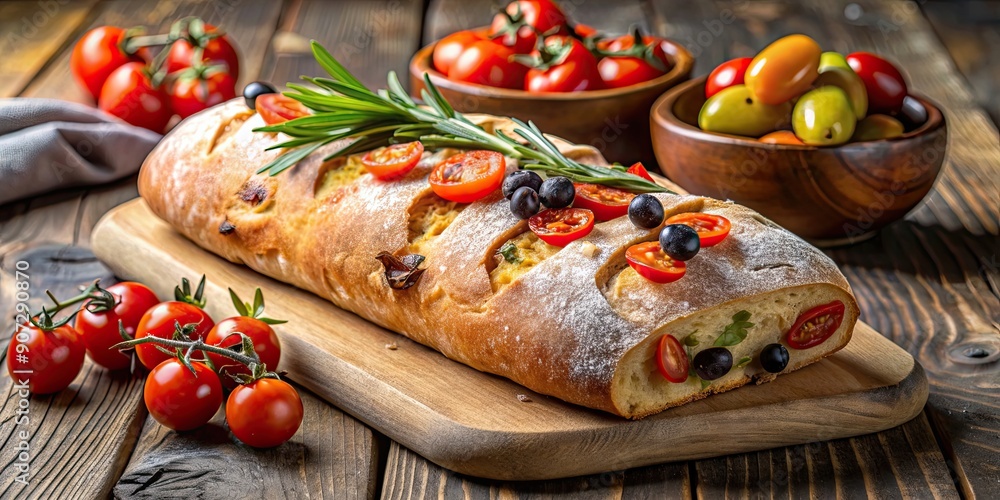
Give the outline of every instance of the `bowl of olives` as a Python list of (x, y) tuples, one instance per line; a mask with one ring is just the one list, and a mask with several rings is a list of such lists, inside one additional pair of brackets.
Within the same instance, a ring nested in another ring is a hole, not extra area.
[(947, 142), (947, 126), (939, 107), (926, 98), (910, 93), (900, 72), (887, 60), (870, 53), (839, 54), (821, 51), (814, 41), (802, 35), (791, 35), (775, 42), (755, 56), (725, 62), (709, 75), (683, 84), (660, 96), (651, 110), (651, 131), (656, 158), (665, 175), (691, 193), (732, 200), (752, 208), (813, 243), (827, 246), (862, 241), (916, 207), (930, 190), (942, 166)]

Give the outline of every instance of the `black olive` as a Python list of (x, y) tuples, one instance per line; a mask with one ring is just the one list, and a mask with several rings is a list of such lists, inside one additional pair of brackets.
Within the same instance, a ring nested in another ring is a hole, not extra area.
[(659, 236), (659, 241), (662, 249), (670, 258), (680, 261), (687, 261), (697, 255), (700, 249), (700, 240), (697, 232), (689, 226), (682, 224), (671, 224), (664, 227)]
[(540, 200), (547, 208), (562, 208), (567, 207), (574, 202), (575, 194), (575, 189), (571, 180), (565, 177), (559, 176), (555, 176), (547, 179), (543, 182), (538, 192)]
[(733, 364), (733, 357), (729, 350), (723, 347), (713, 347), (702, 351), (695, 355), (693, 363), (698, 376), (704, 380), (714, 380), (723, 376), (729, 372)]
[(540, 176), (534, 172), (525, 170), (517, 170), (507, 175), (504, 180), (502, 186), (502, 191), (505, 198), (510, 199), (517, 190), (521, 187), (526, 186), (537, 192), (542, 184), (542, 180)]
[(510, 202), (510, 208), (512, 213), (521, 219), (527, 219), (537, 214), (540, 208), (538, 194), (528, 186), (522, 186), (515, 191), (511, 197)]
[(661, 202), (654, 196), (650, 194), (640, 194), (630, 202), (628, 210), (628, 216), (630, 220), (635, 226), (645, 229), (652, 229), (658, 227), (664, 221), (664, 209)]
[(247, 106), (251, 109), (255, 109), (255, 102), (257, 97), (261, 95), (276, 93), (277, 91), (273, 86), (265, 82), (255, 81), (246, 85), (243, 91), (243, 95)]
[(787, 367), (789, 360), (789, 352), (784, 346), (778, 343), (772, 343), (764, 347), (760, 353), (759, 358), (761, 366), (768, 372), (773, 373), (778, 373), (782, 371)]

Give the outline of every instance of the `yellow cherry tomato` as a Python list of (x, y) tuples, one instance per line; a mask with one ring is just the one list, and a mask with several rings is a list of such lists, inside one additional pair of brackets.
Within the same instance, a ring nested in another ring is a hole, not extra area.
[(818, 70), (822, 51), (817, 43), (808, 36), (797, 34), (784, 37), (774, 42), (762, 50), (752, 61), (746, 73), (745, 84), (761, 103), (772, 105), (777, 105), (785, 102), (808, 91), (812, 83), (818, 76)]

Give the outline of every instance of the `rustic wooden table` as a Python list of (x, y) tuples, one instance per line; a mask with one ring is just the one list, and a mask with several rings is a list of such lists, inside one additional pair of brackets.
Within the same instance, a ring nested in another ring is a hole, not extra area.
[[(667, 464), (556, 481), (525, 483), (496, 482), (453, 474), (429, 462), (313, 396), (305, 394), (306, 418), (302, 429), (291, 442), (273, 451), (257, 451), (233, 444), (225, 435), (220, 414), (209, 428), (186, 434), (169, 433), (148, 417), (141, 401), (142, 380), (111, 374), (89, 363), (68, 391), (30, 399), (32, 473), (27, 487), (16, 481), (14, 421), (17, 398), (5, 370), (0, 385), (5, 398), (0, 415), (0, 497), (67, 498), (103, 497), (212, 498), (329, 496), (334, 497), (616, 498), (707, 497), (931, 497), (1000, 498), (1000, 259), (1000, 188), (1000, 142), (994, 121), (1000, 114), (997, 87), (1000, 2), (815, 1), (563, 0), (564, 7), (573, 17), (608, 31), (624, 31), (632, 23), (685, 43), (698, 59), (695, 74), (703, 74), (727, 58), (749, 55), (783, 33), (807, 32), (827, 48), (840, 51), (873, 50), (898, 61), (913, 87), (944, 106), (951, 130), (946, 165), (936, 187), (922, 206), (866, 243), (829, 251), (855, 288), (866, 322), (912, 353), (926, 368), (932, 390), (925, 413), (904, 425), (878, 434), (686, 463)], [(320, 72), (308, 53), (307, 39), (317, 38), (369, 85), (382, 85), (387, 69), (404, 75), (409, 57), (419, 46), (457, 29), (483, 24), (500, 2), (487, 0), (345, 0), (336, 2), (317, 0), (82, 0), (0, 1), (0, 96), (50, 97), (87, 102), (68, 72), (71, 44), (89, 27), (104, 25), (166, 27), (175, 18), (195, 14), (226, 28), (243, 52), (241, 84), (257, 79), (284, 82)], [(136, 195), (135, 177), (96, 188), (60, 191), (0, 207), (0, 307), (4, 346), (10, 336), (14, 289), (10, 278), (17, 260), (31, 261), (33, 289), (67, 292), (96, 277), (112, 278), (88, 250), (90, 230), (104, 212)]]

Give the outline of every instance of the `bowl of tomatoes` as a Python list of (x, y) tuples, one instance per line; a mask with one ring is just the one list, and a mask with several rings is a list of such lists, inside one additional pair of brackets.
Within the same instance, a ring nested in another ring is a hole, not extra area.
[(456, 32), (418, 51), (410, 62), (411, 92), (417, 98), (426, 87), (424, 78), (429, 79), (455, 108), (460, 112), (497, 114), (535, 122), (542, 130), (576, 143), (594, 145), (610, 161), (632, 162), (640, 159), (650, 165), (654, 157), (649, 136), (649, 110), (655, 99), (668, 89), (689, 78), (694, 61), (690, 53), (678, 44), (666, 39), (635, 32), (621, 35), (605, 35), (588, 26), (571, 22), (555, 3), (548, 0), (520, 0), (511, 3), (495, 17), (490, 26)]
[(821, 51), (817, 43), (802, 34), (779, 39), (754, 57), (725, 61), (709, 75), (681, 85), (660, 97), (651, 111), (653, 145), (662, 171), (673, 181), (692, 193), (732, 200), (752, 208), (799, 235), (823, 246), (861, 241), (916, 207), (930, 190), (942, 167), (947, 143), (947, 126), (940, 108), (928, 99), (910, 92), (901, 71), (886, 58), (863, 51), (846, 55)]

